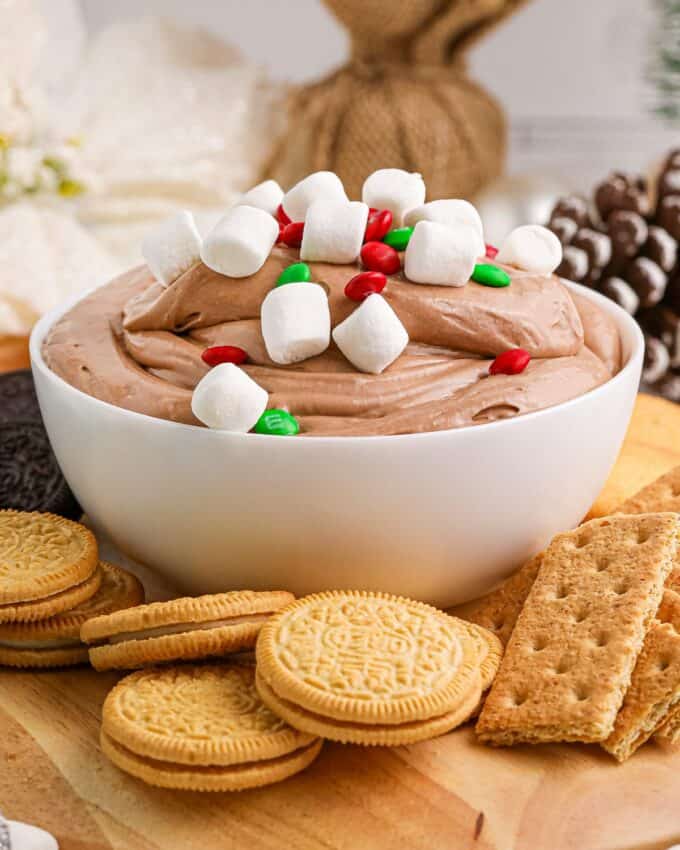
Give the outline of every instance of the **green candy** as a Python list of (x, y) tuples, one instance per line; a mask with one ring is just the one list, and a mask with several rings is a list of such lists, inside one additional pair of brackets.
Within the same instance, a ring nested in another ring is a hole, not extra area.
[(471, 277), (472, 280), (482, 285), (501, 288), (509, 286), (511, 282), (510, 276), (502, 269), (497, 266), (490, 264), (476, 264)]
[(281, 436), (290, 436), (297, 435), (300, 429), (297, 421), (291, 414), (284, 410), (280, 409), (273, 409), (265, 411), (254, 426), (254, 431), (259, 434), (263, 434)]
[(276, 286), (284, 285), (289, 283), (300, 282), (309, 282), (311, 279), (311, 271), (308, 265), (303, 262), (299, 262), (290, 265), (284, 269), (277, 279)]
[(398, 251), (404, 251), (406, 248), (414, 231), (414, 227), (402, 227), (393, 229), (387, 232), (383, 239), (383, 242)]

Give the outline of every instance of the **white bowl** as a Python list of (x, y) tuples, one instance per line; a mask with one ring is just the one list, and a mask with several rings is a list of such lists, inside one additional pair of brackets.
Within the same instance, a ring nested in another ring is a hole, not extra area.
[(40, 347), (48, 329), (74, 302), (47, 315), (35, 326), (30, 343), (33, 372), (45, 424), (63, 473), (88, 516), (126, 553), (158, 571), (186, 591), (194, 594), (240, 588), (285, 588), (299, 595), (324, 589), (359, 588), (389, 591), (447, 606), (473, 598), (497, 584), (559, 532), (578, 525), (600, 491), (617, 457), (632, 412), (643, 360), (643, 337), (635, 321), (614, 303), (588, 289), (572, 285), (581, 295), (595, 301), (616, 320), (622, 338), (625, 366), (612, 380), (580, 397), (554, 407), (512, 419), (460, 429), (402, 436), (289, 438), (225, 433), (161, 420), (115, 407), (78, 391), (46, 368)]

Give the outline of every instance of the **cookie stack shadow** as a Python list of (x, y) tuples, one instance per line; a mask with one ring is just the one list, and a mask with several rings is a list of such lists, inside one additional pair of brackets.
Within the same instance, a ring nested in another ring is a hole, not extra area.
[(447, 613), (417, 601), (376, 592), (330, 591), (296, 599), (286, 591), (238, 591), (146, 604), (139, 580), (121, 568), (99, 561), (95, 537), (81, 525), (50, 514), (0, 511), (0, 665), (19, 667), (52, 667), (89, 662), (97, 670), (129, 671), (106, 697), (102, 711), (101, 750), (117, 767), (149, 784), (166, 788), (203, 791), (236, 791), (277, 782), (303, 770), (318, 756), (324, 739), (363, 746), (399, 746), (442, 735), (477, 717), (476, 734), (481, 743), (497, 746), (573, 741), (598, 744), (622, 762), (651, 738), (680, 742), (680, 466), (625, 503), (615, 515), (593, 520), (559, 536), (496, 591)]

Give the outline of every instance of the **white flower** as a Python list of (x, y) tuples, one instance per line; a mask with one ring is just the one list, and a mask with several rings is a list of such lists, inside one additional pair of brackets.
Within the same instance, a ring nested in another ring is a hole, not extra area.
[(14, 182), (24, 190), (36, 188), (39, 181), (39, 172), (42, 166), (43, 152), (35, 148), (10, 146), (6, 153), (6, 172), (9, 182)]
[(59, 185), (59, 178), (54, 169), (41, 164), (37, 174), (37, 179), (40, 190), (44, 192), (57, 192)]
[(9, 180), (0, 181), (0, 199), (7, 201), (14, 200), (22, 193), (22, 189), (16, 182)]

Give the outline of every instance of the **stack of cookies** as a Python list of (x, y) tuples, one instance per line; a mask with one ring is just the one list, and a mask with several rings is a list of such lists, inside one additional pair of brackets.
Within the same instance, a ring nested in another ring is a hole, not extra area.
[(483, 692), (491, 685), (503, 650), (497, 638), (484, 628), (476, 627), (422, 603), (379, 593), (337, 591), (312, 595), (295, 602), (265, 623), (257, 645), (257, 689), (266, 705), (296, 728), (336, 741), (366, 745), (396, 745), (416, 742), (447, 732), (469, 719), (478, 707)]
[(143, 589), (136, 578), (118, 567), (99, 561), (97, 542), (91, 531), (80, 524), (52, 514), (7, 511), (0, 511), (0, 665), (19, 667), (52, 667), (84, 663), (88, 661), (87, 647), (80, 641), (80, 627), (89, 617), (138, 604), (143, 598)]
[[(144, 605), (88, 620), (80, 635), (90, 646), (90, 660), (97, 670), (145, 668), (123, 679), (104, 701), (101, 748), (120, 769), (159, 787), (211, 791), (240, 790), (278, 781), (302, 770), (319, 754), (322, 738), (367, 745), (398, 745), (430, 738), (455, 728), (475, 713), (498, 668), (503, 646), (490, 631), (417, 602), (377, 593), (331, 592), (296, 600), (286, 592), (235, 592)], [(181, 664), (217, 656), (231, 656), (220, 664)], [(257, 646), (256, 663), (245, 654)]]
[(557, 537), (497, 591), (448, 613), (416, 601), (377, 592), (331, 591), (297, 599), (285, 591), (239, 591), (144, 604), (140, 582), (120, 568), (99, 562), (95, 537), (83, 526), (50, 514), (0, 512), (0, 665), (47, 667), (89, 661), (96, 670), (138, 670), (121, 680), (104, 701), (101, 730), (101, 750), (122, 770), (154, 786), (187, 790), (230, 791), (256, 787), (287, 778), (307, 767), (320, 752), (323, 739), (368, 746), (398, 746), (444, 734), (479, 714), (476, 730), (481, 741), (494, 745), (564, 741), (596, 742), (622, 762), (653, 736), (677, 743), (680, 733), (680, 466), (625, 503), (615, 515), (592, 521)]
[(0, 509), (54, 513), (73, 520), (81, 518), (82, 510), (63, 476), (44, 427), (31, 371), (27, 369), (0, 374)]
[(549, 546), (498, 590), (477, 601), (455, 609), (455, 613), (494, 631), (506, 646), (504, 658), (476, 727), (480, 740), (495, 745), (565, 741), (598, 743), (619, 761), (624, 761), (653, 736), (677, 743), (680, 738), (680, 528), (680, 466), (623, 504), (616, 515), (588, 522), (576, 530), (556, 537)]

